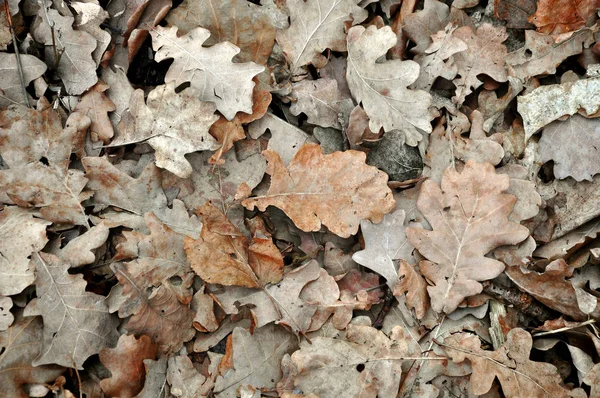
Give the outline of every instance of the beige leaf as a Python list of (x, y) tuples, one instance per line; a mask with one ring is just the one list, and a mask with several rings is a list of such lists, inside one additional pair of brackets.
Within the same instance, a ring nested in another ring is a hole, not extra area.
[(315, 80), (304, 80), (293, 85), (293, 94), (296, 98), (296, 102), (291, 103), (290, 111), (297, 116), (303, 113), (307, 115), (309, 123), (324, 127), (332, 127), (338, 129), (342, 128), (340, 121), (342, 119), (347, 119), (354, 106), (351, 100), (347, 98), (343, 98), (335, 79), (322, 78)]
[[(91, 119), (91, 132), (97, 135), (100, 140), (106, 143), (112, 138), (114, 133), (112, 124), (109, 118), (108, 113), (116, 110), (115, 104), (103, 93), (110, 87), (102, 81), (100, 81), (82, 96), (80, 101), (74, 109), (86, 115)], [(80, 4), (88, 4), (86, 3), (77, 3)]]
[(174, 356), (170, 356), (168, 360), (167, 380), (171, 388), (170, 391), (174, 396), (183, 398), (194, 397), (203, 397), (208, 395), (214, 386), (214, 379), (218, 376), (217, 366), (219, 361), (211, 360), (208, 371), (210, 378), (206, 377), (197, 370), (188, 355), (181, 355)]
[(456, 95), (452, 98), (457, 104), (462, 104), (467, 96), (484, 83), (476, 77), (479, 74), (486, 74), (498, 82), (505, 82), (507, 78), (505, 63), (507, 52), (506, 46), (502, 44), (508, 37), (505, 27), (497, 27), (485, 22), (475, 31), (469, 27), (462, 27), (453, 32), (453, 36), (461, 40), (467, 45), (468, 50), (454, 54), (453, 58), (458, 69), (458, 77), (452, 81), (456, 86)]
[(101, 349), (112, 346), (116, 343), (118, 336), (117, 330), (118, 320), (109, 313), (104, 297), (85, 290), (87, 283), (84, 279), (82, 274), (71, 275), (68, 271), (70, 264), (55, 255), (41, 252), (33, 256), (32, 261), (36, 268), (36, 290), (37, 300), (31, 301), (25, 309), (25, 316), (41, 315), (44, 321), (43, 338), (43, 346), (39, 356), (32, 362), (35, 366), (47, 364), (58, 364), (62, 366), (83, 369), (83, 364), (88, 357), (98, 353)]
[(419, 66), (416, 62), (395, 60), (377, 63), (378, 58), (385, 55), (388, 50), (397, 43), (396, 35), (388, 26), (378, 29), (373, 25), (366, 29), (360, 25), (350, 29), (347, 36), (348, 46), (348, 62), (346, 78), (354, 99), (362, 104), (370, 119), (369, 126), (371, 131), (378, 132), (382, 127), (385, 131), (400, 130), (406, 135), (407, 144), (414, 146), (422, 139), (421, 131), (428, 133), (432, 131), (430, 122), (431, 118), (428, 108), (431, 103), (431, 97), (427, 92), (407, 89), (419, 78)]
[(0, 347), (2, 351), (0, 358), (0, 381), (4, 395), (17, 398), (27, 398), (31, 396), (23, 389), (29, 385), (51, 383), (64, 372), (64, 368), (56, 365), (33, 366), (32, 361), (40, 354), (42, 347), (42, 336), (44, 328), (40, 317), (24, 317), (18, 313), (14, 324), (7, 330), (0, 333)]
[(452, 335), (445, 339), (443, 346), (455, 362), (461, 362), (468, 358), (473, 368), (471, 379), (471, 390), (474, 394), (481, 395), (489, 391), (495, 378), (497, 377), (506, 396), (516, 397), (525, 395), (532, 398), (553, 397), (569, 397), (568, 391), (561, 386), (562, 381), (555, 366), (542, 362), (534, 362), (529, 359), (532, 342), (532, 336), (521, 328), (515, 328), (508, 333), (505, 344), (497, 350), (492, 352), (482, 350), (479, 338), (473, 334), (461, 333)]
[(251, 211), (257, 206), (262, 212), (270, 205), (280, 208), (290, 217), (297, 227), (304, 231), (318, 231), (323, 224), (332, 232), (343, 237), (348, 237), (357, 232), (361, 220), (381, 221), (384, 214), (392, 210), (395, 204), (391, 190), (387, 186), (387, 175), (374, 167), (365, 165), (366, 154), (355, 151), (337, 152), (327, 155), (322, 155), (320, 146), (313, 144), (306, 144), (296, 154), (286, 169), (277, 153), (267, 150), (263, 152), (269, 163), (267, 173), (271, 175), (271, 185), (266, 195), (246, 199), (241, 203)]
[(217, 142), (209, 133), (209, 128), (219, 118), (215, 113), (214, 104), (198, 100), (199, 93), (189, 88), (179, 93), (175, 93), (175, 83), (170, 83), (166, 85), (159, 86), (150, 92), (145, 104), (143, 90), (137, 90), (131, 95), (129, 110), (123, 114), (119, 127), (119, 136), (111, 142), (111, 146), (117, 146), (140, 142), (146, 142), (155, 149), (156, 165), (167, 170), (182, 178), (188, 178), (192, 172), (192, 167), (184, 156), (188, 153), (205, 150), (215, 150), (219, 146)]
[(423, 255), (433, 263), (422, 263), (421, 273), (435, 285), (427, 288), (435, 311), (449, 313), (453, 312), (464, 298), (480, 293), (483, 288), (479, 282), (494, 278), (504, 270), (504, 263), (485, 257), (488, 252), (502, 245), (519, 243), (529, 236), (528, 228), (509, 221), (508, 217), (516, 200), (514, 196), (502, 193), (509, 187), (509, 176), (497, 175), (490, 164), (480, 164), (469, 160), (461, 174), (449, 167), (444, 174), (440, 188), (435, 182), (427, 181), (423, 183), (417, 204), (419, 209), (433, 228), (433, 231), (416, 228), (407, 228), (406, 232), (409, 242)]
[(401, 278), (399, 282), (395, 287), (393, 292), (396, 297), (406, 293), (406, 300), (408, 307), (414, 309), (417, 319), (424, 319), (426, 312), (429, 308), (429, 298), (427, 294), (427, 284), (419, 272), (415, 268), (415, 266), (410, 264), (404, 260), (400, 260), (399, 271)]
[(335, 51), (346, 51), (345, 30), (345, 23), (350, 21), (352, 25), (360, 23), (366, 19), (368, 15), (366, 11), (356, 5), (357, 0), (291, 0), (286, 3), (290, 11), (291, 26), (286, 30), (280, 30), (277, 35), (277, 41), (285, 54), (291, 67), (292, 74), (296, 75), (300, 73), (299, 69), (306, 64), (312, 63), (319, 54), (327, 49)]
[(235, 328), (232, 335), (233, 363), (233, 369), (222, 376), (217, 377), (214, 392), (217, 397), (230, 398), (237, 397), (236, 390), (243, 385), (249, 385), (257, 388), (272, 389), (282, 377), (281, 362), (283, 356), (292, 352), (297, 348), (297, 338), (282, 328), (275, 325), (269, 325), (255, 330), (253, 334), (242, 328)]
[(425, 55), (427, 50), (433, 42), (432, 36), (445, 28), (451, 19), (450, 15), (449, 8), (446, 4), (437, 0), (424, 0), (423, 9), (407, 15), (404, 19), (403, 31), (416, 45), (410, 52), (421, 56)]
[(600, 108), (600, 103), (596, 100), (600, 94), (600, 79), (596, 78), (591, 78), (572, 82), (538, 87), (527, 95), (518, 97), (518, 112), (522, 117), (525, 130), (525, 139), (526, 141), (541, 128), (555, 120), (563, 116), (585, 111), (585, 114), (590, 115), (595, 114)]
[(545, 127), (539, 143), (540, 159), (543, 163), (554, 160), (554, 176), (560, 180), (572, 176), (576, 181), (591, 180), (594, 175), (600, 173), (600, 165), (597, 161), (600, 153), (600, 122), (596, 119), (589, 119), (579, 115), (573, 115), (565, 121), (554, 121)]
[[(24, 104), (24, 99), (15, 54), (11, 54), (2, 52), (0, 56), (0, 106), (7, 106), (13, 104)], [(20, 54), (20, 61), (22, 65), (24, 80), (26, 87), (33, 80), (43, 75), (47, 68), (45, 64), (35, 56), (27, 54)]]
[(46, 227), (51, 223), (34, 217), (32, 212), (15, 206), (7, 206), (0, 213), (0, 295), (10, 295), (17, 294), (35, 281), (34, 270), (28, 258), (31, 254), (42, 249), (48, 241), (46, 234)]
[(11, 308), (13, 307), (13, 303), (12, 298), (4, 296), (0, 296), (0, 331), (5, 331), (13, 324), (14, 320), (14, 316), (11, 311)]
[(167, 356), (163, 356), (156, 360), (146, 359), (143, 361), (146, 372), (146, 377), (144, 385), (141, 392), (135, 398), (155, 398), (160, 396), (165, 393), (165, 389), (167, 374)]
[(200, 93), (200, 100), (214, 102), (221, 113), (230, 121), (238, 111), (252, 113), (252, 92), (254, 85), (252, 78), (265, 68), (252, 62), (240, 63), (234, 63), (230, 60), (240, 52), (239, 48), (228, 42), (222, 42), (210, 47), (202, 47), (203, 43), (209, 38), (211, 32), (203, 28), (197, 28), (178, 38), (176, 27), (169, 28), (157, 27), (151, 33), (153, 40), (153, 48), (156, 52), (155, 58), (157, 62), (170, 58), (174, 59), (165, 77), (165, 83), (174, 82), (178, 86), (189, 81), (192, 87)]
[[(96, 63), (92, 57), (92, 52), (96, 49), (97, 43), (96, 39), (87, 32), (74, 30), (72, 26), (74, 21), (74, 17), (61, 15), (54, 9), (45, 9), (46, 4), (51, 4), (44, 2), (44, 6), (40, 8), (32, 29), (33, 37), (39, 42), (45, 44), (46, 63), (53, 66), (57, 61), (56, 71), (61, 79), (68, 93), (74, 95), (81, 94), (98, 82), (96, 71)], [(59, 60), (55, 60), (55, 54), (60, 54)]]

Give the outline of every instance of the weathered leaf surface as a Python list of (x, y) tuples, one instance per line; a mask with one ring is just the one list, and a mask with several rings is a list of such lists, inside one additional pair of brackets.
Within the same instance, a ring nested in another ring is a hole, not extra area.
[(357, 5), (358, 0), (292, 0), (287, 2), (291, 20), (290, 27), (286, 30), (277, 32), (277, 41), (288, 59), (293, 74), (297, 74), (299, 68), (310, 63), (314, 63), (315, 57), (328, 48), (334, 51), (346, 51), (345, 30), (345, 23), (350, 21), (353, 26), (367, 19), (368, 13)]
[(415, 314), (418, 319), (423, 319), (430, 306), (430, 301), (427, 292), (427, 284), (421, 275), (419, 271), (416, 270), (415, 266), (410, 264), (404, 260), (400, 260), (399, 270), (398, 272), (401, 277), (400, 281), (395, 285), (393, 292), (396, 297), (405, 294), (408, 307), (415, 310)]
[(461, 174), (449, 167), (445, 172), (440, 187), (432, 181), (425, 181), (422, 186), (417, 205), (432, 227), (432, 231), (419, 228), (407, 228), (406, 232), (409, 242), (424, 256), (432, 262), (422, 264), (421, 273), (435, 285), (427, 288), (432, 301), (432, 307), (436, 312), (452, 313), (464, 298), (482, 292), (482, 286), (479, 282), (497, 277), (504, 269), (504, 264), (484, 256), (489, 252), (499, 246), (518, 243), (529, 237), (529, 231), (523, 226), (509, 221), (508, 217), (516, 200), (514, 196), (502, 193), (509, 187), (509, 176), (497, 175), (491, 165), (468, 161)]
[(508, 396), (521, 396), (525, 394), (529, 397), (569, 397), (568, 391), (561, 386), (562, 382), (555, 366), (542, 362), (534, 362), (529, 359), (532, 343), (532, 336), (523, 329), (516, 328), (509, 331), (504, 345), (494, 352), (481, 350), (481, 342), (477, 336), (465, 333), (455, 334), (445, 339), (444, 346), (451, 357), (455, 362), (461, 362), (468, 358), (474, 371), (471, 376), (471, 390), (474, 394), (481, 395), (489, 391), (495, 378), (499, 379), (503, 392)]
[(304, 80), (293, 85), (293, 93), (298, 101), (291, 104), (290, 111), (297, 116), (301, 113), (307, 114), (309, 123), (324, 127), (342, 128), (340, 120), (347, 119), (354, 106), (351, 100), (342, 96), (335, 79), (323, 78), (316, 80)]
[(240, 52), (239, 48), (228, 42), (222, 42), (210, 47), (203, 47), (204, 42), (209, 38), (211, 32), (203, 28), (197, 28), (178, 38), (176, 27), (169, 28), (157, 27), (151, 33), (157, 62), (170, 58), (174, 60), (165, 77), (165, 83), (174, 82), (178, 86), (189, 81), (192, 87), (200, 93), (199, 100), (214, 102), (221, 113), (230, 121), (238, 111), (252, 113), (252, 90), (254, 86), (252, 78), (263, 71), (264, 67), (252, 62), (240, 63), (232, 63), (232, 58)]
[(27, 398), (31, 396), (23, 388), (30, 384), (40, 384), (51, 383), (64, 372), (64, 368), (56, 365), (48, 365), (34, 366), (32, 363), (42, 350), (43, 325), (40, 317), (24, 317), (19, 314), (15, 323), (7, 330), (0, 333), (0, 346), (2, 350), (0, 357), (0, 381), (3, 393), (8, 396), (18, 398)]
[(178, 93), (175, 92), (175, 83), (170, 83), (166, 85), (159, 86), (150, 92), (145, 103), (143, 90), (137, 90), (131, 95), (129, 110), (123, 114), (119, 127), (119, 136), (111, 142), (111, 146), (123, 145), (140, 142), (146, 142), (155, 149), (156, 165), (169, 171), (182, 178), (188, 178), (192, 172), (192, 167), (186, 159), (185, 155), (192, 152), (217, 149), (219, 145), (215, 139), (209, 134), (209, 128), (218, 118), (214, 104), (198, 100), (199, 93), (193, 89), (188, 88)]
[(286, 169), (277, 153), (270, 150), (262, 152), (269, 162), (267, 172), (271, 177), (271, 185), (266, 195), (246, 199), (241, 203), (250, 210), (256, 207), (263, 211), (270, 205), (276, 206), (285, 212), (299, 228), (305, 231), (318, 231), (323, 224), (332, 232), (343, 237), (347, 237), (357, 232), (361, 220), (381, 221), (384, 214), (392, 210), (395, 204), (391, 191), (387, 186), (387, 176), (376, 168), (365, 164), (365, 154), (355, 151), (337, 152), (327, 155), (322, 155), (320, 145), (306, 144), (296, 154)]
[(113, 346), (118, 338), (117, 326), (119, 321), (109, 313), (104, 297), (85, 290), (87, 283), (84, 279), (82, 274), (71, 275), (68, 271), (70, 264), (55, 255), (41, 252), (34, 255), (32, 260), (36, 268), (36, 290), (37, 300), (31, 301), (24, 312), (26, 316), (41, 315), (44, 322), (42, 351), (32, 364), (36, 365), (57, 364), (62, 366), (83, 369), (83, 364), (89, 356), (99, 353), (101, 349)]
[(407, 15), (404, 19), (404, 23), (403, 30), (412, 41), (416, 43), (415, 47), (411, 49), (411, 52), (417, 55), (425, 55), (427, 50), (433, 42), (432, 36), (438, 32), (444, 29), (450, 20), (450, 11), (448, 6), (444, 3), (437, 0), (424, 0), (423, 9)]
[(573, 2), (562, 0), (539, 0), (537, 4), (536, 12), (530, 16), (529, 21), (537, 27), (537, 31), (546, 34), (558, 34), (573, 31), (585, 26), (589, 18), (595, 14), (600, 4), (599, 0), (582, 0)]
[[(113, 126), (109, 118), (108, 113), (116, 110), (115, 104), (104, 93), (110, 86), (100, 81), (96, 84), (82, 96), (80, 101), (75, 108), (75, 110), (84, 114), (90, 118), (91, 122), (90, 129), (93, 135), (95, 133), (94, 141), (100, 140), (106, 143), (113, 137), (114, 133)], [(89, 4), (87, 3), (76, 3), (79, 4)]]
[(539, 144), (540, 158), (542, 162), (554, 160), (554, 174), (556, 178), (563, 179), (572, 176), (576, 181), (591, 180), (594, 175), (600, 173), (600, 165), (597, 160), (600, 155), (600, 122), (596, 119), (589, 119), (579, 115), (573, 115), (565, 121), (554, 121), (545, 127)]
[(354, 99), (362, 104), (370, 120), (369, 127), (371, 131), (378, 132), (382, 127), (385, 131), (400, 130), (406, 135), (407, 143), (413, 147), (422, 138), (421, 131), (428, 133), (432, 131), (430, 122), (431, 118), (428, 108), (431, 103), (431, 95), (424, 91), (411, 90), (407, 88), (419, 78), (419, 65), (413, 61), (392, 60), (381, 63), (375, 62), (397, 43), (396, 35), (389, 26), (378, 29), (373, 25), (366, 29), (360, 25), (350, 29), (347, 36), (348, 46), (348, 62), (346, 78)]
[[(11, 54), (2, 52), (0, 55), (0, 106), (6, 106), (14, 104), (24, 104), (24, 99), (15, 54)], [(20, 54), (20, 60), (22, 65), (25, 85), (27, 85), (33, 80), (43, 75), (47, 68), (45, 64), (35, 56), (27, 54)]]

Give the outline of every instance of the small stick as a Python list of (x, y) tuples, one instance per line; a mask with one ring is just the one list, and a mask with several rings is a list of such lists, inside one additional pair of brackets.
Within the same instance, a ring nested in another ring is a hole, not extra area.
[(13, 43), (17, 65), (18, 72), (21, 86), (23, 93), (25, 104), (28, 107), (30, 107), (28, 96), (26, 89), (25, 79), (21, 62), (20, 55), (18, 47), (17, 40), (13, 25), (9, 7), (8, 0), (5, 0), (4, 3), (7, 20)]

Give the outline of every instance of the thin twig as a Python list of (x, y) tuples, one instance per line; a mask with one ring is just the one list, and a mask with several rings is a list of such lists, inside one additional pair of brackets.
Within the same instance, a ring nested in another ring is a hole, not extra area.
[(27, 94), (24, 74), (22, 65), (16, 36), (13, 25), (9, 7), (8, 0), (4, 1), (6, 15), (8, 24), (12, 39), (16, 59), (17, 67), (18, 72), (21, 86), (23, 93), (24, 101), (26, 106), (30, 107), (29, 99)]
[(589, 325), (593, 324), (597, 321), (595, 319), (591, 319), (576, 325), (570, 326), (568, 326), (554, 330), (541, 332), (533, 333), (532, 336), (535, 337), (539, 337), (554, 334), (559, 333), (570, 330)]

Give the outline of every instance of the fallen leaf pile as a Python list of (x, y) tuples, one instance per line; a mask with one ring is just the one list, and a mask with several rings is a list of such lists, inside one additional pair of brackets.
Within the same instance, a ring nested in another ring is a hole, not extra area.
[(0, 12), (0, 395), (8, 397), (232, 398), (445, 397), (547, 397), (600, 398), (600, 232), (600, 0), (179, 0), (2, 0)]

